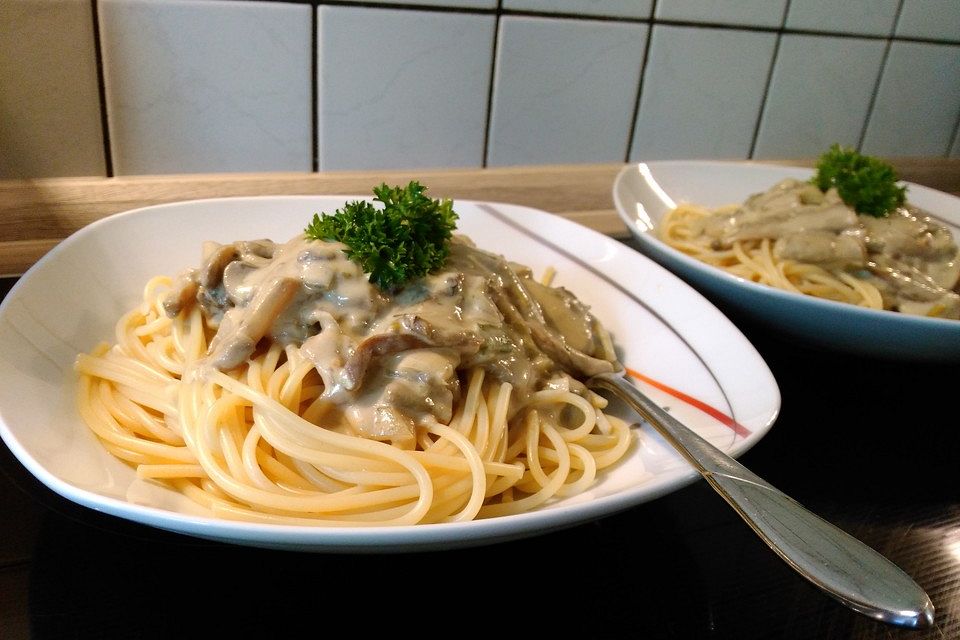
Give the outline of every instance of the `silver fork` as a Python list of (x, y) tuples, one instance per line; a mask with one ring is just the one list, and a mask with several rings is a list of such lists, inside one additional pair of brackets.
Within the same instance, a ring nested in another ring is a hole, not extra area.
[(670, 415), (626, 379), (621, 373), (598, 374), (587, 381), (588, 387), (610, 391), (634, 409), (692, 464), (714, 489), (730, 504), (765, 543), (803, 577), (850, 608), (877, 620), (899, 626), (918, 628), (932, 625), (934, 617), (934, 606), (925, 591), (900, 568), (870, 547), (814, 514), (705, 440)]

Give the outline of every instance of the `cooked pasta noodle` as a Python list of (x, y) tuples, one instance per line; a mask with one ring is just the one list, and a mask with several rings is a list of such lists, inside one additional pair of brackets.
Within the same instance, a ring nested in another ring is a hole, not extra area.
[(736, 207), (726, 207), (715, 211), (690, 203), (681, 203), (663, 218), (660, 237), (671, 246), (707, 264), (717, 267), (746, 280), (793, 292), (879, 309), (883, 308), (882, 298), (876, 285), (845, 274), (836, 275), (821, 266), (776, 257), (773, 252), (773, 241), (769, 238), (732, 241), (729, 247), (717, 247), (713, 238), (697, 233), (703, 219), (715, 213), (732, 212)]
[(949, 231), (915, 208), (906, 206), (884, 218), (856, 214), (840, 200), (834, 189), (824, 193), (811, 184), (787, 179), (741, 203), (712, 209), (684, 201), (665, 214), (657, 229), (659, 237), (672, 247), (700, 261), (746, 280), (788, 291), (874, 309), (886, 309), (917, 315), (960, 319), (960, 298), (955, 291), (960, 277), (960, 254)]
[[(110, 453), (134, 466), (139, 478), (167, 485), (211, 510), (217, 517), (265, 523), (323, 526), (407, 525), (467, 520), (525, 512), (557, 498), (581, 492), (595, 482), (599, 472), (623, 458), (632, 440), (628, 424), (604, 412), (606, 401), (565, 374), (532, 387), (499, 373), (496, 364), (461, 355), (456, 379), (446, 381), (447, 387), (421, 387), (431, 392), (418, 400), (429, 406), (444, 388), (455, 389), (449, 417), (439, 408), (414, 412), (397, 400), (414, 425), (410, 440), (403, 433), (363, 433), (366, 422), (353, 419), (351, 402), (367, 402), (362, 394), (337, 395), (336, 380), (316, 354), (323, 349), (305, 340), (261, 339), (240, 362), (212, 367), (226, 331), (237, 326), (226, 315), (215, 323), (202, 304), (170, 305), (183, 282), (159, 275), (145, 286), (142, 303), (118, 320), (113, 345), (103, 344), (75, 360), (79, 379), (78, 404), (82, 417)], [(450, 345), (415, 345), (414, 351), (430, 350), (450, 357)], [(381, 383), (377, 367), (367, 372), (361, 390)], [(323, 334), (333, 335), (336, 327), (318, 313)], [(291, 255), (311, 250), (298, 240)], [(394, 374), (407, 371), (398, 365), (386, 377)], [(349, 354), (363, 349), (353, 342)], [(387, 359), (380, 350), (371, 357)]]

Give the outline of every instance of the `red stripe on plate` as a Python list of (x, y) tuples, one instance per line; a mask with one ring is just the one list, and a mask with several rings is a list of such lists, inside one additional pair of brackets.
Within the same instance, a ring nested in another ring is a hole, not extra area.
[(632, 377), (637, 379), (663, 391), (704, 412), (730, 428), (738, 435), (746, 437), (752, 432), (721, 411), (708, 404), (674, 388), (646, 376), (630, 368), (626, 368), (627, 373)]

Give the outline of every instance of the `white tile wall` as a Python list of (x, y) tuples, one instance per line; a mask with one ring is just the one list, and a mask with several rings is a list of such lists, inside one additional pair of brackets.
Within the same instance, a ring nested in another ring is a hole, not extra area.
[(748, 158), (770, 68), (776, 37), (773, 33), (657, 25), (653, 29), (651, 44), (630, 156), (631, 160), (695, 158)]
[(655, 15), (658, 19), (720, 24), (777, 27), (783, 23), (786, 0), (661, 0), (656, 4)]
[(0, 0), (0, 178), (101, 175), (105, 172), (105, 158), (95, 62), (92, 12), (88, 0)]
[(816, 36), (784, 35), (779, 47), (753, 154), (754, 158), (769, 158), (799, 156), (817, 156), (835, 142), (851, 147), (857, 147), (869, 112), (870, 101), (880, 73), (885, 47), (881, 40)]
[(827, 31), (829, 32), (872, 35), (889, 35), (893, 30), (901, 0), (791, 0), (785, 24), (788, 29)]
[(131, 174), (278, 170), (278, 171), (312, 170), (311, 88), (310, 72), (312, 22), (310, 5), (254, 2), (223, 2), (212, 0), (99, 0), (105, 84), (114, 173)]
[(527, 164), (584, 163), (618, 161), (624, 157), (637, 93), (647, 32), (646, 24), (509, 16), (501, 19), (488, 148), (488, 163), (492, 166)]
[(896, 29), (896, 36), (907, 37), (940, 39), (956, 42), (960, 41), (960, 2), (956, 0), (903, 0), (903, 5)]
[(907, 42), (897, 42), (892, 45), (862, 146), (864, 153), (894, 156), (943, 156), (949, 152), (960, 114), (960, 46)]
[(649, 18), (651, 13), (653, 1), (649, 0), (502, 0), (502, 7), (506, 10), (530, 11), (554, 13), (575, 14), (590, 16), (615, 16), (629, 18)]
[(0, 178), (181, 172), (322, 170), (623, 161), (641, 158), (809, 156), (831, 141), (858, 144), (870, 154), (960, 156), (960, 0), (485, 0), (280, 0), (0, 0)]
[(318, 126), (319, 168), (323, 170), (407, 167), (481, 166), (483, 157), (495, 19), (493, 15), (407, 11), (374, 8), (320, 7), (318, 18)]

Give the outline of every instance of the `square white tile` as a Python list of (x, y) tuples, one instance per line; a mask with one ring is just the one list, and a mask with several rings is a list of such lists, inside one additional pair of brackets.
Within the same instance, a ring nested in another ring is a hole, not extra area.
[(164, 0), (100, 0), (99, 10), (109, 126), (115, 174), (274, 171), (308, 171), (312, 169), (311, 88), (311, 6), (285, 3)]
[(937, 39), (955, 42), (960, 41), (960, 0), (904, 0), (896, 28), (896, 35), (900, 37), (911, 37)]
[(0, 4), (0, 137), (0, 178), (105, 175), (106, 169), (96, 66), (92, 11), (88, 0), (2, 0)]
[(783, 23), (786, 0), (660, 0), (655, 7), (655, 18), (661, 20), (674, 20), (688, 22), (710, 23), (746, 26), (779, 27)]
[(653, 0), (502, 0), (503, 9), (508, 10), (535, 11), (539, 12), (573, 14), (587, 16), (602, 16), (649, 19), (651, 14)]
[(753, 158), (817, 157), (834, 143), (854, 147), (858, 145), (870, 106), (870, 101), (879, 78), (885, 47), (884, 41), (848, 37), (806, 36), (786, 34), (781, 40), (755, 146)]
[(630, 156), (630, 160), (710, 158), (746, 159), (749, 155), (773, 55), (776, 35), (770, 33), (657, 25), (653, 28), (651, 44)]
[(888, 35), (892, 33), (901, 0), (791, 0), (785, 24), (787, 29), (810, 30), (867, 35)]
[(530, 17), (506, 16), (500, 23), (487, 161), (490, 166), (608, 162), (624, 161), (648, 31), (646, 24)]
[(894, 42), (891, 46), (862, 146), (863, 153), (891, 156), (944, 156), (949, 152), (960, 112), (960, 46), (907, 42)]
[(495, 21), (494, 15), (349, 7), (321, 6), (318, 15), (318, 114), (319, 168), (325, 170), (448, 167), (478, 167), (482, 165)]

